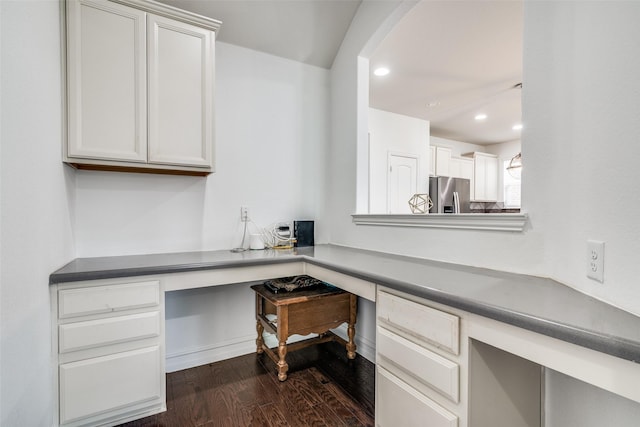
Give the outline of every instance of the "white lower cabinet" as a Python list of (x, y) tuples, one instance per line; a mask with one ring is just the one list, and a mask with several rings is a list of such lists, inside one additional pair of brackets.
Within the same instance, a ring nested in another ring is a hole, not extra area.
[[(487, 330), (500, 332), (502, 323), (495, 322), (487, 329), (486, 320), (470, 313), (387, 288), (378, 287), (376, 305), (376, 425), (380, 427), (418, 426), (495, 427), (541, 427), (543, 423), (543, 368), (538, 364), (491, 345), (480, 340), (496, 340)], [(498, 334), (497, 342), (502, 344), (504, 335)]]
[(144, 348), (60, 365), (59, 371), (60, 393), (60, 423), (66, 423), (93, 415), (125, 407), (132, 404), (159, 399), (162, 394), (161, 383), (158, 373), (160, 369), (160, 350), (159, 346)]
[(432, 388), (451, 400), (457, 403), (459, 398), (459, 370), (458, 364), (430, 351), (383, 328), (378, 328), (376, 346), (379, 359), (383, 365), (391, 363), (399, 376), (404, 377), (408, 383), (414, 383), (417, 388), (424, 386)]
[(60, 426), (111, 426), (166, 410), (163, 330), (164, 326), (163, 295), (159, 280), (145, 280), (123, 279), (119, 281), (100, 281), (60, 284), (52, 287), (52, 310), (54, 314), (53, 337), (54, 352), (57, 366), (58, 422)]
[(453, 314), (416, 302), (417, 298), (409, 299), (394, 293), (378, 290), (376, 312), (376, 425), (382, 427), (412, 426), (447, 427), (466, 427), (466, 400), (462, 378), (466, 371), (466, 346), (461, 345), (460, 318)]
[(376, 425), (385, 426), (419, 427), (423, 426), (436, 427), (458, 427), (458, 417), (445, 409), (421, 393), (414, 389), (382, 367), (377, 367), (377, 378)]
[(82, 322), (59, 325), (59, 353), (66, 353), (89, 348), (160, 336), (160, 318), (159, 310), (131, 315), (112, 317)]

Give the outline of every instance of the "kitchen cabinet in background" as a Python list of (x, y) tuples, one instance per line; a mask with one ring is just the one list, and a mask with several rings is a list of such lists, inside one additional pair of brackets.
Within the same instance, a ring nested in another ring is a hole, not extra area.
[(429, 172), (431, 176), (443, 176), (470, 179), (470, 193), (471, 201), (486, 202), (496, 202), (498, 197), (498, 157), (492, 154), (480, 152), (465, 153), (460, 157), (452, 157), (452, 148), (437, 146), (430, 146), (430, 170)]
[(498, 158), (496, 155), (479, 152), (462, 154), (463, 156), (472, 158), (473, 164), (473, 179), (471, 187), (471, 200), (481, 202), (496, 202), (498, 195)]
[(462, 178), (469, 179), (471, 183), (470, 185), (473, 186), (473, 161), (469, 159), (461, 158), (456, 158), (452, 157), (450, 161), (449, 170), (450, 168), (450, 176), (456, 178)]
[(434, 146), (430, 146), (430, 165), (429, 174), (432, 176), (443, 176), (460, 178), (473, 179), (473, 162), (471, 159), (455, 157), (452, 156), (452, 149), (448, 147)]
[(434, 167), (431, 174), (437, 176), (450, 176), (450, 166), (452, 151), (449, 147), (431, 146), (435, 149), (431, 153), (436, 155), (431, 157), (435, 159), (433, 163)]
[(79, 169), (90, 169), (204, 175), (212, 172), (214, 167), (214, 150), (213, 105), (215, 33), (221, 22), (152, 2), (123, 0), (118, 2), (87, 0), (68, 0), (67, 5), (67, 142), (63, 148), (64, 161)]

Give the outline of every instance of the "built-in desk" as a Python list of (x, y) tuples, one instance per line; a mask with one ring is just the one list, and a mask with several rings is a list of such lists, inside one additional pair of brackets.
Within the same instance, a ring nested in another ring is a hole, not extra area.
[[(164, 410), (164, 292), (262, 280), (279, 277), (306, 274), (328, 282), (368, 300), (376, 301), (378, 291), (441, 314), (446, 319), (458, 319), (458, 354), (452, 354), (428, 336), (442, 334), (442, 330), (420, 330), (423, 338), (416, 339), (409, 330), (417, 325), (398, 326), (387, 320), (384, 328), (393, 333), (385, 338), (398, 341), (421, 357), (430, 357), (435, 367), (449, 367), (444, 372), (458, 372), (457, 402), (428, 381), (421, 385), (388, 370), (384, 374), (388, 385), (418, 392), (416, 406), (435, 404), (457, 417), (457, 425), (465, 427), (474, 413), (474, 384), (486, 383), (499, 388), (500, 379), (490, 375), (501, 359), (516, 373), (531, 372), (531, 366), (548, 367), (619, 395), (640, 402), (640, 329), (639, 318), (551, 280), (330, 245), (320, 245), (286, 252), (256, 251), (240, 253), (221, 251), (77, 259), (50, 275), (53, 327), (53, 351), (56, 367), (55, 390), (60, 389), (58, 416), (68, 425), (116, 423)], [(125, 389), (119, 382), (129, 380), (132, 366), (148, 366), (141, 387), (131, 387), (130, 393), (110, 394), (93, 408), (89, 392), (99, 378), (90, 376), (101, 371), (110, 386)], [(387, 357), (406, 357), (401, 353)]]

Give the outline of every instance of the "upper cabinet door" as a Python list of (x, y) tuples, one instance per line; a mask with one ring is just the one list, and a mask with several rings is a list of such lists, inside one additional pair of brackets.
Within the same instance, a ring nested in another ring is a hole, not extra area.
[(215, 36), (212, 31), (184, 23), (149, 14), (147, 23), (149, 82), (149, 163), (173, 165), (198, 166), (210, 168), (213, 166), (213, 95), (214, 73), (214, 48)]
[(498, 158), (494, 155), (483, 153), (474, 153), (474, 190), (472, 194), (472, 201), (493, 202), (497, 202), (498, 170)]
[(452, 150), (449, 148), (436, 146), (435, 174), (437, 176), (451, 176), (450, 170), (450, 166)]
[(68, 114), (68, 138), (67, 153), (68, 157), (146, 162), (147, 158), (146, 95), (146, 12), (106, 1), (79, 0), (81, 1), (67, 1), (67, 32)]

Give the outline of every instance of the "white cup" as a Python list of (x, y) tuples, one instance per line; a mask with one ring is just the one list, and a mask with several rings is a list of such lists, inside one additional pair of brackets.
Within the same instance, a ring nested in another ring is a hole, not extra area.
[(265, 248), (264, 243), (260, 234), (251, 234), (250, 237), (250, 249), (253, 250), (262, 250)]

